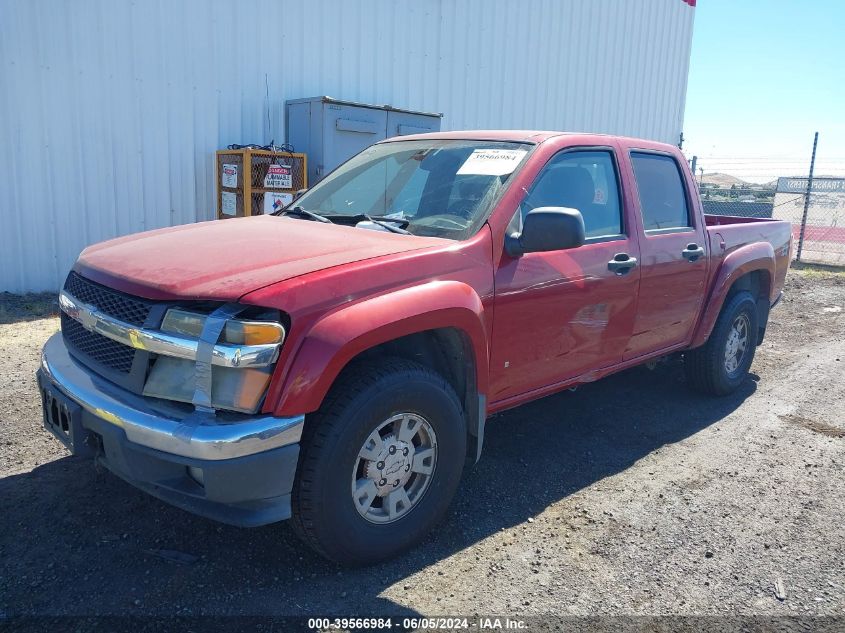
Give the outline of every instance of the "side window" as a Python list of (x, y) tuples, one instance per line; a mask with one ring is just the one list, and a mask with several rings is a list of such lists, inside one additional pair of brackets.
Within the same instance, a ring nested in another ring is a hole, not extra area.
[(669, 156), (632, 151), (631, 156), (637, 187), (645, 230), (692, 227), (682, 177), (675, 159)]
[(618, 191), (616, 169), (611, 153), (604, 150), (562, 152), (554, 157), (538, 176), (521, 205), (520, 210), (523, 218), (531, 209), (547, 206), (566, 207), (578, 209), (584, 218), (586, 238), (591, 238), (623, 234), (620, 199)]

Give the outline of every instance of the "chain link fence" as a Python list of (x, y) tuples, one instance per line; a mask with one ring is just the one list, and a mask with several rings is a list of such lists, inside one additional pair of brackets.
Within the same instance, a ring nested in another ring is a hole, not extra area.
[(690, 164), (696, 177), (704, 210), (707, 214), (784, 220), (791, 223), (795, 242), (792, 256), (803, 262), (845, 266), (845, 156), (832, 155), (824, 146), (816, 155), (817, 134), (811, 158), (789, 155), (776, 156), (764, 154), (689, 156)]
[(699, 189), (705, 214), (745, 217), (770, 218), (789, 221), (792, 225), (795, 244), (792, 255), (803, 262), (845, 266), (845, 179), (824, 178), (814, 179), (808, 202), (807, 186), (808, 178), (779, 178), (777, 187), (741, 188), (737, 187), (727, 188), (703, 184)]
[(775, 189), (753, 188), (740, 188), (735, 186), (728, 188), (713, 185), (701, 184), (700, 191), (703, 207), (706, 214), (746, 217), (771, 218), (774, 204), (775, 194)]
[(810, 186), (809, 178), (779, 178), (775, 197), (772, 218), (790, 221), (793, 227), (793, 234), (797, 247), (794, 254), (799, 261), (841, 266), (845, 266), (845, 178), (815, 178)]

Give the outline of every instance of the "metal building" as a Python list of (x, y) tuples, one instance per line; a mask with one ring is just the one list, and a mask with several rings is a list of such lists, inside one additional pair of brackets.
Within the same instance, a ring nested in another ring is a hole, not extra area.
[(489, 128), (552, 129), (617, 133), (677, 143), (682, 128), (695, 0), (519, 0), (326, 0), (314, 3), (289, 0), (89, 0), (0, 0), (0, 241), (0, 291), (56, 290), (82, 247), (123, 234), (214, 217), (214, 151), (232, 143), (284, 141), (284, 100), (323, 94), (346, 100), (443, 113), (442, 129)]

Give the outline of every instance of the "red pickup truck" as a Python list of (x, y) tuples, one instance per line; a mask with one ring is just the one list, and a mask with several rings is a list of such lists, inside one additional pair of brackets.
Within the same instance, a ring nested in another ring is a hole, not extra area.
[(147, 232), (94, 245), (81, 253), (60, 294), (62, 331), (47, 341), (38, 375), (46, 426), (76, 454), (92, 457), (135, 486), (192, 512), (235, 525), (254, 526), (290, 518), (304, 540), (328, 558), (350, 564), (380, 561), (418, 542), (445, 513), (467, 460), (480, 457), (486, 420), (493, 413), (670, 354), (681, 354), (690, 386), (718, 397), (739, 387), (764, 336), (770, 308), (778, 302), (790, 260), (791, 226), (784, 221), (703, 215), (694, 179), (677, 147), (647, 141), (600, 135), (510, 131), (431, 133), (386, 140), (353, 157), (278, 215), (208, 222)]

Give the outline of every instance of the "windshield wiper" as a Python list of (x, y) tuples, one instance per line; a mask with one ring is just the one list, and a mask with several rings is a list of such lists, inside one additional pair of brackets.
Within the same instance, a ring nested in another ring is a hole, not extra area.
[(410, 224), (410, 220), (404, 217), (394, 217), (387, 215), (370, 215), (369, 217), (372, 219), (380, 220), (389, 222), (395, 225), (399, 225), (399, 228), (407, 228)]
[(297, 215), (301, 217), (307, 217), (314, 220), (325, 223), (332, 223), (332, 221), (326, 217), (305, 209), (302, 207), (297, 205), (286, 209), (281, 212), (280, 215)]
[(409, 235), (410, 232), (399, 227), (394, 224), (391, 224), (389, 220), (385, 221), (375, 218), (367, 214), (361, 214), (361, 217), (373, 223), (381, 226), (387, 229), (388, 231), (401, 234)]
[(341, 221), (348, 222), (356, 224), (364, 220), (377, 224), (392, 232), (403, 234), (412, 234), (408, 231), (403, 229), (409, 225), (410, 221), (404, 218), (392, 218), (385, 216), (374, 216), (364, 213), (357, 213), (355, 214), (331, 214), (331, 217)]

